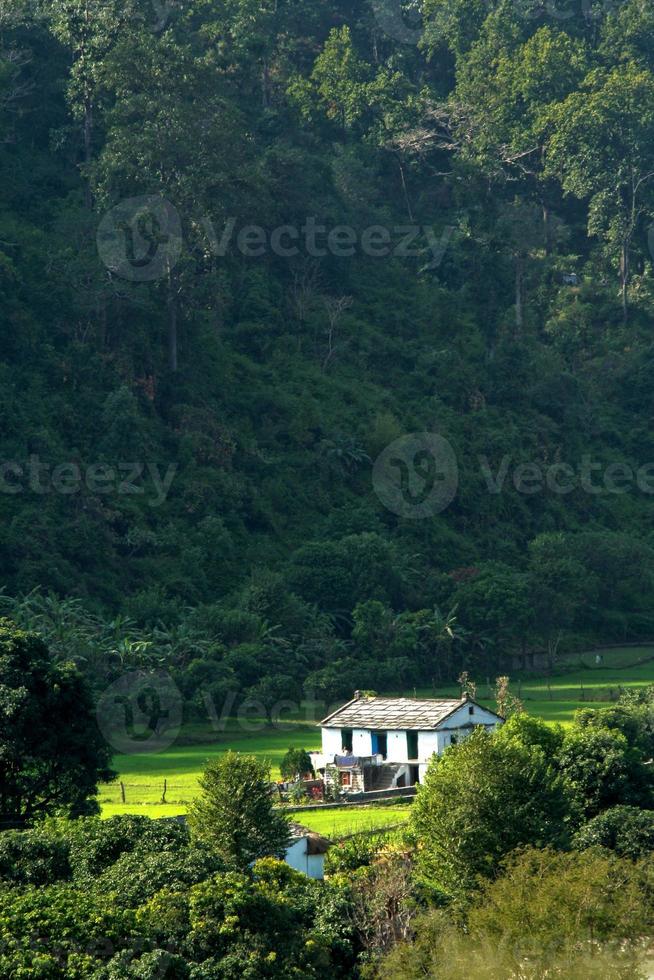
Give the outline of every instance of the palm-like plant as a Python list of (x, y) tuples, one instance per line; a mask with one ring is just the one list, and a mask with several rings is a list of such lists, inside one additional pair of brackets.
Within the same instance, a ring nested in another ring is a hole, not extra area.
[(430, 659), (435, 657), (436, 663), (436, 672), (439, 680), (449, 677), (452, 672), (452, 654), (454, 645), (465, 640), (469, 632), (457, 622), (456, 605), (444, 614), (437, 605), (427, 622), (421, 625), (420, 630), (423, 649)]

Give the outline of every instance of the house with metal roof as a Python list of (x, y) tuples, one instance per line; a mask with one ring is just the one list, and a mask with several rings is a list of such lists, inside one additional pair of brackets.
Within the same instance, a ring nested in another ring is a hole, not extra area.
[(322, 752), (312, 755), (314, 767), (323, 773), (325, 782), (345, 793), (374, 791), (415, 785), (421, 781), (433, 756), (442, 754), (447, 747), (464, 739), (478, 726), (494, 731), (504, 720), (466, 695), (459, 699), (423, 699), (368, 696), (355, 692), (354, 698), (319, 722), (322, 732)]

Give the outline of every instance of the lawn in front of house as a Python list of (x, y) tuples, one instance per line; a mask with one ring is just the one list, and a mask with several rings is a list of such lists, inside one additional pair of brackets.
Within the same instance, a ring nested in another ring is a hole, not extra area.
[[(230, 750), (254, 755), (269, 762), (273, 779), (279, 779), (279, 763), (291, 745), (314, 750), (320, 748), (320, 731), (314, 727), (309, 728), (297, 725), (290, 731), (266, 730), (250, 734), (232, 730), (221, 734), (217, 741), (188, 745), (176, 744), (161, 753), (146, 753), (115, 756), (111, 765), (119, 774), (118, 781), (101, 785), (99, 797), (103, 818), (126, 813), (136, 813), (154, 817), (171, 816), (186, 812), (187, 805), (199, 792), (198, 780), (209, 761)], [(161, 803), (165, 779), (167, 783), (165, 804)], [(120, 781), (125, 787), (125, 803), (122, 803)]]
[(332, 840), (336, 840), (355, 834), (388, 828), (404, 823), (409, 818), (411, 801), (402, 804), (357, 806), (353, 803), (342, 808), (293, 812), (291, 814), (292, 820)]

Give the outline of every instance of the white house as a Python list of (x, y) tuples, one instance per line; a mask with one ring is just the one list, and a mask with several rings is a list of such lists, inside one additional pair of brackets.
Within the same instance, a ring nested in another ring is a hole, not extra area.
[(467, 737), (476, 726), (492, 731), (502, 724), (502, 718), (465, 695), (462, 699), (423, 699), (368, 697), (355, 693), (354, 698), (321, 721), (322, 737), (322, 753), (312, 755), (314, 768), (324, 772), (325, 783), (336, 784), (343, 792), (359, 792), (415, 785), (423, 778), (433, 754), (440, 754), (450, 745)]
[(324, 857), (331, 844), (329, 840), (299, 824), (291, 824), (291, 838), (284, 857), (285, 862), (295, 869), (314, 879), (322, 879), (324, 875)]

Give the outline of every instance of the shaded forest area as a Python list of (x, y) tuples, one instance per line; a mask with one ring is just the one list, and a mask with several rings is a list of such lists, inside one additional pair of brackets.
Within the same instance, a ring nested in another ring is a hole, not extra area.
[[(426, 0), (421, 24), (391, 3), (234, 0), (160, 4), (142, 0), (18, 0), (0, 6), (0, 272), (1, 577), (5, 611), (23, 625), (40, 630), (59, 657), (76, 659), (100, 686), (127, 668), (167, 666), (188, 700), (244, 691), (265, 703), (309, 693), (338, 698), (360, 686), (388, 690), (453, 679), (465, 668), (490, 676), (515, 651), (574, 649), (584, 644), (654, 637), (651, 498), (654, 480), (651, 222), (654, 216), (654, 11), (643, 0), (572, 5), (566, 18), (536, 0)], [(458, 489), (448, 506), (422, 517), (390, 511), (375, 490), (373, 463), (396, 440), (415, 432), (437, 433), (453, 447)]]

